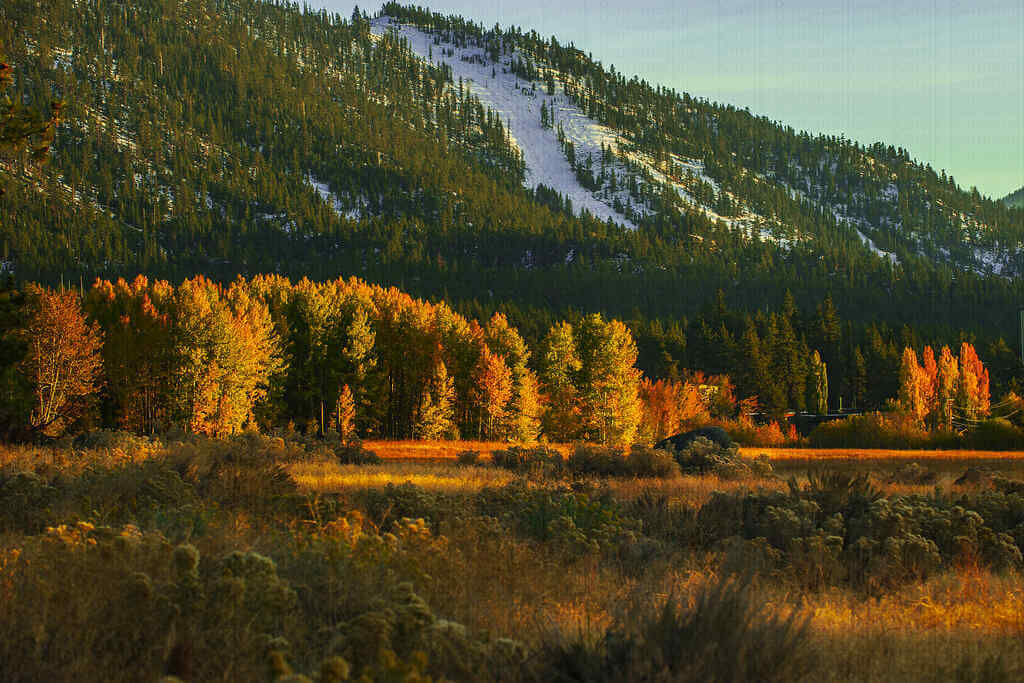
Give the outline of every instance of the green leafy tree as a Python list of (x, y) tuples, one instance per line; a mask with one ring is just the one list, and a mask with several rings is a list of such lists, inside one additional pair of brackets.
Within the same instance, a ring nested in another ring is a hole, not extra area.
[(828, 414), (828, 381), (827, 366), (816, 349), (811, 355), (809, 376), (810, 382), (808, 403), (811, 410), (820, 415)]

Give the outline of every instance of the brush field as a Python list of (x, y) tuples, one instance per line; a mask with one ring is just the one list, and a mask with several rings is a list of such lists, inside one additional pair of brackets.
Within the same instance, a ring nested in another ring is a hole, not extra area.
[(507, 444), (368, 442), (359, 447), (315, 440), (271, 438), (250, 434), (222, 441), (193, 437), (149, 439), (102, 431), (50, 446), (0, 446), (0, 669), (10, 681), (110, 680), (403, 681), (442, 680), (582, 681), (673, 680), (882, 681), (1019, 680), (1024, 671), (1024, 582), (1020, 579), (1024, 538), (1024, 463), (1019, 454), (769, 452), (769, 461), (753, 459), (767, 449), (741, 453), (687, 452), (668, 462), (643, 448), (624, 456), (596, 447), (510, 450)]

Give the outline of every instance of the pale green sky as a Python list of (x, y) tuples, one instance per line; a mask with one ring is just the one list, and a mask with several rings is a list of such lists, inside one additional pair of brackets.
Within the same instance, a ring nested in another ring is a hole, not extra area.
[[(814, 133), (842, 134), (866, 144), (878, 141), (907, 148), (915, 158), (952, 174), (966, 189), (975, 184), (982, 193), (998, 198), (1024, 185), (1024, 0), (980, 0), (975, 3), (931, 0), (876, 1), (742, 0), (735, 2), (643, 0), (519, 0), (513, 3), (495, 0), (439, 0), (428, 5), (437, 12), (459, 14), (485, 24), (518, 25), (575, 45), (618, 71), (716, 101), (732, 104)], [(350, 15), (354, 3), (347, 0), (309, 0), (313, 3)], [(373, 14), (381, 5), (364, 3), (360, 7)]]

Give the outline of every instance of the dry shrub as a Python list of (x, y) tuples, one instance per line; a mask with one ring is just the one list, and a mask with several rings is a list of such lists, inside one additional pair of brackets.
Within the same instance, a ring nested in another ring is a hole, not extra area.
[(541, 677), (548, 680), (610, 682), (641, 681), (797, 681), (813, 669), (814, 659), (807, 642), (809, 620), (795, 612), (785, 619), (773, 614), (752, 594), (748, 584), (734, 580), (725, 580), (703, 589), (692, 603), (680, 605), (674, 598), (630, 616), (629, 621), (616, 624), (596, 641), (555, 639), (540, 652), (538, 667)]

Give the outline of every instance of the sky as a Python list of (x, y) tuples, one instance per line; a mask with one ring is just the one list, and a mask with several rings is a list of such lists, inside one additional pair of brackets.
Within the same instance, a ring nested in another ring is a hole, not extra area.
[[(1024, 0), (734, 0), (475, 0), (416, 0), (443, 14), (459, 14), (485, 25), (516, 25), (576, 46), (617, 71), (697, 96), (740, 107), (810, 133), (843, 134), (866, 145), (878, 141), (906, 148), (917, 159), (954, 176), (959, 185), (998, 198), (1024, 185)], [(348, 0), (306, 0), (311, 5), (350, 15), (355, 3)], [(372, 16), (381, 3), (359, 5)]]

